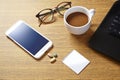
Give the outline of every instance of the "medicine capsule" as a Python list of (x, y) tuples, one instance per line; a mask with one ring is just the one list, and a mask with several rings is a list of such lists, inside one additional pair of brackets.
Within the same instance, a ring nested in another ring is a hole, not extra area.
[(54, 57), (49, 61), (52, 63), (56, 61), (56, 58)]
[(57, 53), (54, 53), (53, 55), (56, 59), (58, 57)]
[(48, 57), (51, 58), (53, 58), (53, 55), (49, 53), (48, 52)]

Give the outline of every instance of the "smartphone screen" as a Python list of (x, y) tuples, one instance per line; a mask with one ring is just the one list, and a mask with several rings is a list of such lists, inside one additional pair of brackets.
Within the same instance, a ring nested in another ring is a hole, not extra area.
[(43, 35), (41, 35), (37, 32), (27, 25), (23, 23), (20, 24), (9, 32), (10, 33), (6, 35), (11, 38), (13, 40), (19, 44), (25, 49), (33, 55), (33, 56), (37, 54), (49, 41), (50, 40), (46, 39)]

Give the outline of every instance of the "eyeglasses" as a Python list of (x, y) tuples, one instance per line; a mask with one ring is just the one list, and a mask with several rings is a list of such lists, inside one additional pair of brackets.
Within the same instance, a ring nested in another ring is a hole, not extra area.
[(59, 3), (54, 9), (47, 8), (40, 11), (36, 16), (37, 17), (39, 22), (40, 22), (39, 26), (39, 28), (42, 23), (44, 24), (48, 24), (51, 23), (55, 21), (54, 13), (58, 13), (62, 16), (63, 16), (65, 11), (71, 7), (71, 2), (63, 2)]

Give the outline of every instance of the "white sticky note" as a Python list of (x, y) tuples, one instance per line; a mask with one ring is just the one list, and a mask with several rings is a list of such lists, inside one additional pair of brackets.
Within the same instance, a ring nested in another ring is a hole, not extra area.
[(70, 54), (63, 59), (63, 63), (69, 67), (71, 69), (77, 74), (78, 74), (91, 62), (83, 56), (78, 52), (75, 50), (73, 50)]

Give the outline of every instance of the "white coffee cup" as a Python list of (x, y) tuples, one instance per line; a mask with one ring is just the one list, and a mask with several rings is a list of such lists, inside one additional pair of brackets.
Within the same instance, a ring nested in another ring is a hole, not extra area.
[[(93, 14), (94, 16), (95, 10), (93, 9), (88, 10), (86, 7), (80, 6), (74, 6), (70, 8), (64, 13), (64, 24), (68, 30), (69, 31), (71, 31), (69, 32), (76, 35), (80, 35), (85, 33), (89, 28), (91, 24), (91, 21)], [(81, 12), (87, 15), (88, 17), (88, 22), (84, 25), (79, 27), (73, 26), (69, 24), (68, 23), (66, 20), (68, 16), (72, 13), (74, 13), (75, 12)]]

